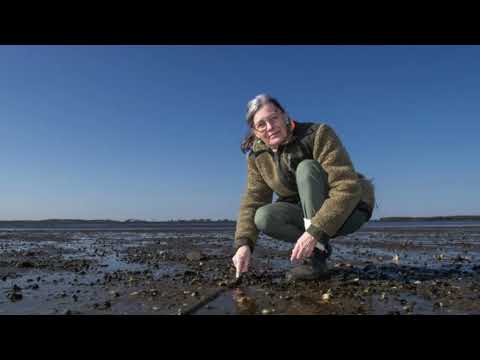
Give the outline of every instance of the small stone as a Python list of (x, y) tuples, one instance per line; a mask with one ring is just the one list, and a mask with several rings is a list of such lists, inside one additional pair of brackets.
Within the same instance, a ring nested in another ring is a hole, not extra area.
[(421, 281), (417, 280), (413, 282), (416, 286), (417, 285), (421, 284)]
[(17, 263), (16, 267), (17, 266), (19, 268), (29, 268), (34, 267), (34, 264), (32, 262), (28, 261), (24, 261)]
[(17, 292), (22, 290), (23, 289), (18, 286), (19, 285), (14, 284), (12, 288), (13, 292)]
[(68, 309), (66, 310), (61, 314), (64, 315), (72, 315), (72, 311)]
[(262, 309), (262, 315), (267, 315), (271, 314), (271, 310), (267, 309)]
[(195, 251), (191, 251), (186, 254), (186, 258), (191, 261), (199, 261), (203, 258), (202, 254), (198, 251), (194, 250)]
[(36, 290), (40, 287), (39, 286), (38, 284), (34, 284), (33, 286), (32, 284), (32, 289)]
[(435, 307), (443, 308), (441, 307), (443, 307), (443, 303), (441, 302), (436, 302), (432, 305)]
[(159, 309), (159, 308), (155, 306), (153, 307), (152, 308), (153, 311), (158, 311)]
[(21, 300), (23, 297), (24, 296), (20, 293), (16, 292), (12, 292), (8, 294), (7, 297), (11, 302), (13, 302)]
[(139, 292), (137, 291), (130, 293), (130, 296), (135, 296), (139, 294)]

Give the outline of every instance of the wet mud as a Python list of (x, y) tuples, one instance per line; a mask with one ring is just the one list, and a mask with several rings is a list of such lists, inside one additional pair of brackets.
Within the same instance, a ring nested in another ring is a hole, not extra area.
[(252, 260), (251, 271), (238, 282), (234, 281), (235, 271), (231, 264), (234, 229), (177, 230), (169, 232), (157, 230), (139, 231), (72, 230), (64, 231), (41, 230), (31, 231), (0, 230), (0, 314), (56, 314), (60, 315), (97, 314), (224, 315), (320, 315), (343, 314), (353, 315), (480, 314), (480, 227), (411, 229), (379, 228), (370, 229), (366, 227), (358, 233), (332, 240), (333, 253), (329, 263), (330, 273), (328, 278), (316, 281), (287, 283), (284, 274), (293, 266), (288, 261), (292, 245), (263, 236), (260, 238)]

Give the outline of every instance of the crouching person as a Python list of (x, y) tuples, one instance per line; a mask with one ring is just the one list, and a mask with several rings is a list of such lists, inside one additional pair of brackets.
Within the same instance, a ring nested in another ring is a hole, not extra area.
[[(332, 128), (328, 124), (318, 123), (303, 123), (292, 120), (278, 101), (269, 95), (260, 94), (248, 103), (246, 117), (250, 130), (242, 144), (241, 149), (247, 156), (248, 169), (246, 190), (241, 202), (235, 234), (236, 253), (232, 259), (238, 276), (248, 270), (259, 232), (263, 232), (272, 238), (293, 243), (293, 248), (290, 259), (295, 266), (286, 274), (287, 280), (309, 280), (321, 278), (327, 274), (327, 260), (331, 254), (330, 240), (338, 236), (350, 234), (361, 228), (371, 217), (375, 200), (373, 186), (364, 176), (356, 172), (346, 150)], [(274, 191), (279, 198), (272, 204)]]

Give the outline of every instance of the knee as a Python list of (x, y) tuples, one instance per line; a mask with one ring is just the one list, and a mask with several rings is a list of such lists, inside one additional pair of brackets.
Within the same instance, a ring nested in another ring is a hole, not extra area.
[(319, 163), (315, 160), (309, 159), (301, 161), (297, 167), (296, 172), (296, 177), (297, 183), (302, 183), (314, 176), (316, 177), (320, 175), (324, 179), (325, 174)]
[(255, 224), (258, 230), (264, 232), (268, 232), (268, 229), (271, 228), (273, 219), (272, 214), (270, 210), (270, 206), (268, 205), (264, 205), (266, 206), (261, 207), (256, 211), (254, 219)]

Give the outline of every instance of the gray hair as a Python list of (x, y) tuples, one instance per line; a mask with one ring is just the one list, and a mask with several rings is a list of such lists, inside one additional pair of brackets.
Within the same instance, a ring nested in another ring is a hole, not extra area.
[(248, 152), (252, 147), (255, 140), (255, 135), (251, 129), (253, 126), (253, 119), (255, 115), (264, 105), (268, 104), (272, 104), (280, 110), (284, 115), (285, 122), (288, 124), (290, 120), (288, 115), (283, 107), (278, 100), (271, 96), (267, 94), (259, 94), (254, 98), (247, 103), (247, 107), (246, 120), (249, 127), (250, 128), (247, 134), (241, 144), (241, 151), (244, 153)]
[(286, 114), (286, 112), (278, 100), (268, 94), (259, 94), (254, 98), (247, 103), (247, 110), (246, 117), (247, 123), (251, 126), (253, 122), (253, 119), (256, 113), (265, 105), (269, 103), (273, 104), (274, 106), (278, 108), (281, 112)]

